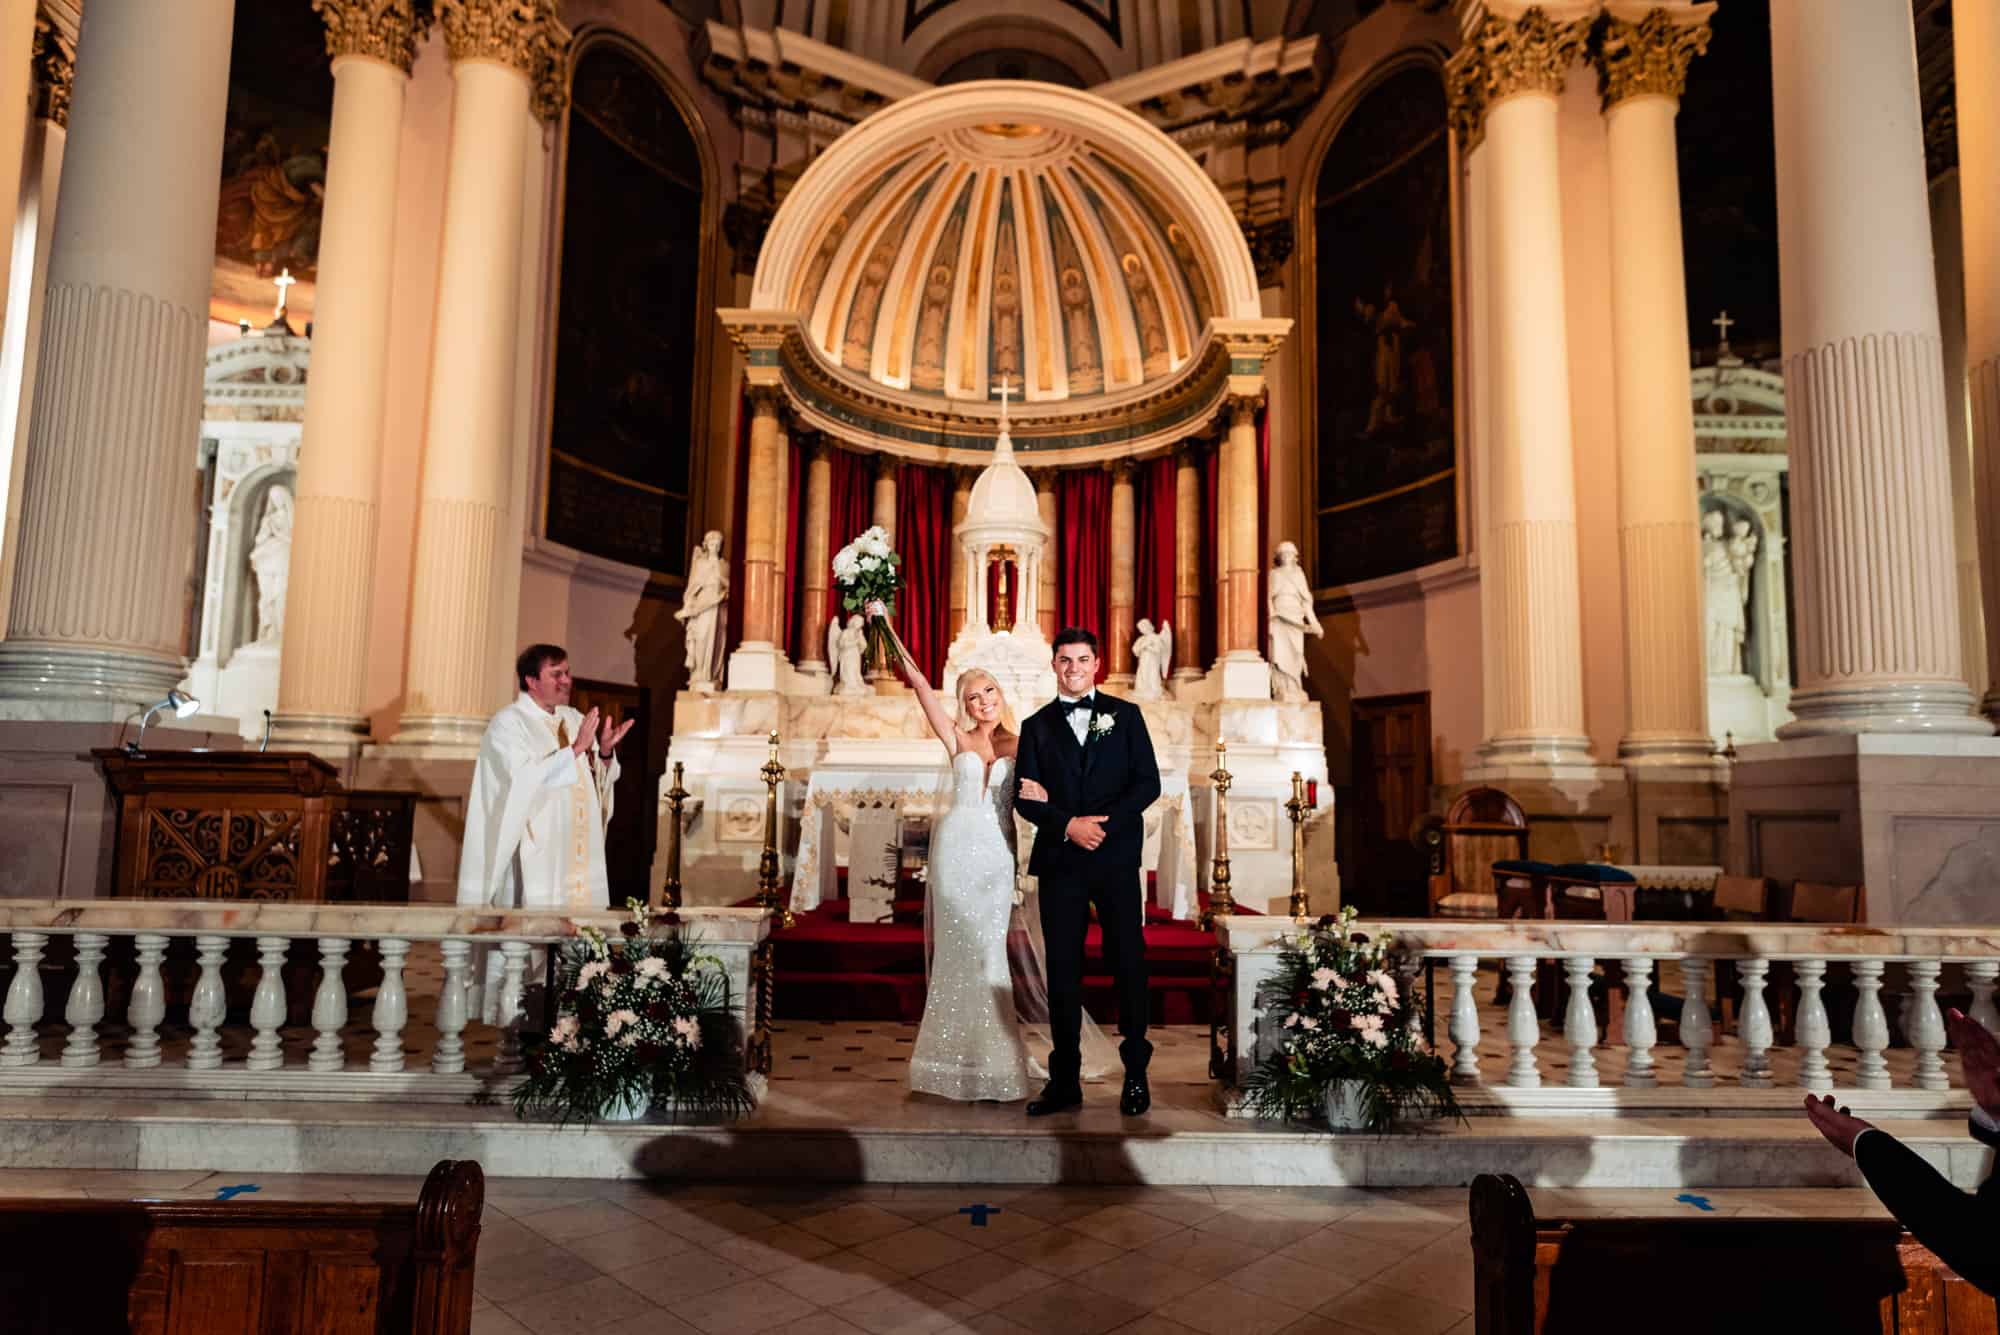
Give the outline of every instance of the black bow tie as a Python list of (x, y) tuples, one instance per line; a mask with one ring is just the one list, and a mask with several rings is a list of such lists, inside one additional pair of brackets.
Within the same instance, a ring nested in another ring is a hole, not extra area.
[(1067, 714), (1073, 714), (1077, 712), (1091, 710), (1094, 706), (1094, 698), (1089, 695), (1084, 698), (1072, 701), (1063, 701), (1063, 706)]

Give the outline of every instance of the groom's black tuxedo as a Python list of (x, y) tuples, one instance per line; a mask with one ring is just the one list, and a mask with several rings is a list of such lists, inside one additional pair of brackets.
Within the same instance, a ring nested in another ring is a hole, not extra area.
[[(1105, 957), (1116, 979), (1122, 1059), (1129, 1074), (1143, 1074), (1152, 1048), (1144, 1036), (1150, 1006), (1141, 926), (1143, 909), (1139, 872), (1143, 839), (1143, 813), (1160, 795), (1160, 769), (1139, 707), (1097, 691), (1091, 698), (1083, 743), (1078, 742), (1068, 709), (1060, 699), (1038, 710), (1022, 727), (1016, 766), (1018, 777), (1039, 783), (1048, 791), (1048, 802), (1017, 800), (1016, 810), (1037, 828), (1029, 870), (1039, 880), (1041, 917), (1046, 944), (1052, 1044), (1049, 1068), (1053, 1087), (1074, 1086), (1079, 1076), (1084, 952), (1091, 904), (1096, 904)], [(1105, 840), (1093, 851), (1066, 839), (1068, 821), (1078, 816), (1105, 816)]]

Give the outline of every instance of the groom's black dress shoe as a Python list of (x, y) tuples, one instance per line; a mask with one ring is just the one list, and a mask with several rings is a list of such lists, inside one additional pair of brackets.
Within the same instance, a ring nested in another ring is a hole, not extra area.
[(1037, 1097), (1026, 1104), (1025, 1111), (1028, 1117), (1042, 1117), (1080, 1107), (1082, 1102), (1081, 1089), (1076, 1087), (1061, 1089), (1049, 1084)]
[(1127, 1075), (1122, 1090), (1120, 1102), (1120, 1113), (1126, 1116), (1142, 1116), (1150, 1109), (1150, 1091), (1147, 1076), (1142, 1072)]

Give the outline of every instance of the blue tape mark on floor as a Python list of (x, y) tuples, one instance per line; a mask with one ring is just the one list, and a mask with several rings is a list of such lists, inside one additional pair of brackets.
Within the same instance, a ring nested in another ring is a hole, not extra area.
[(1701, 1211), (1712, 1212), (1715, 1208), (1709, 1201), (1707, 1197), (1690, 1193), (1682, 1193), (1675, 1198), (1676, 1202), (1688, 1204)]
[(969, 1215), (973, 1227), (986, 1227), (988, 1217), (1002, 1212), (1001, 1208), (979, 1203), (964, 1207), (960, 1207), (957, 1212), (963, 1215)]
[(216, 1193), (216, 1201), (227, 1201), (239, 1195), (258, 1192), (261, 1188), (256, 1184), (240, 1184), (236, 1185), (219, 1187)]

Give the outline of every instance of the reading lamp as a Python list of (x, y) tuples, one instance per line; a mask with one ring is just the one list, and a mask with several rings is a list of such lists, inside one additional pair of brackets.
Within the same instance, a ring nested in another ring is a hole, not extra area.
[(172, 710), (176, 718), (185, 719), (194, 715), (201, 709), (201, 703), (198, 699), (174, 689), (169, 691), (165, 698), (148, 708), (142, 718), (137, 736), (126, 745), (128, 753), (139, 754), (146, 729), (154, 717), (163, 710)]

